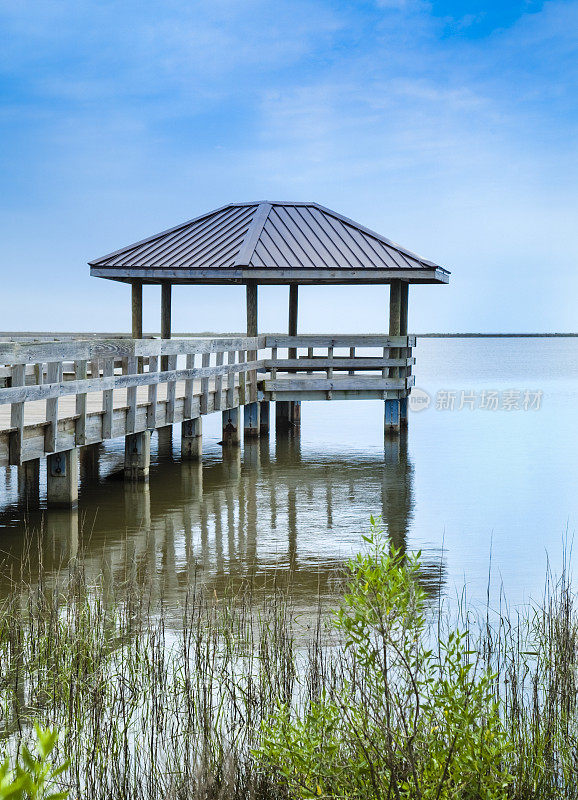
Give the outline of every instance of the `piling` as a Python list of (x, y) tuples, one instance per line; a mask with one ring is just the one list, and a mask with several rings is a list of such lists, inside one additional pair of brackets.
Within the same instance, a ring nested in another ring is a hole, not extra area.
[(222, 446), (238, 446), (240, 442), (239, 429), (239, 408), (237, 407), (222, 412)]
[(126, 481), (135, 483), (148, 481), (150, 470), (150, 440), (151, 434), (149, 430), (125, 436), (125, 451), (124, 474)]
[(78, 499), (79, 466), (78, 449), (74, 449), (47, 455), (47, 506), (52, 507), (66, 507), (71, 508), (77, 505)]
[(196, 461), (202, 459), (202, 418), (199, 417), (191, 420), (187, 420), (182, 423), (181, 434), (181, 459), (184, 461)]
[(244, 406), (244, 437), (249, 439), (254, 438), (258, 438), (260, 434), (260, 406), (258, 402), (250, 403)]

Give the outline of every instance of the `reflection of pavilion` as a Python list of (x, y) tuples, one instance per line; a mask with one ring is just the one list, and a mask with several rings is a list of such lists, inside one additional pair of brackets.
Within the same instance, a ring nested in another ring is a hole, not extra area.
[[(220, 597), (229, 585), (233, 591), (248, 583), (258, 590), (289, 585), (296, 602), (315, 602), (318, 593), (333, 593), (345, 561), (360, 545), (370, 511), (382, 514), (384, 527), (396, 548), (405, 549), (413, 506), (413, 466), (408, 456), (406, 434), (387, 441), (383, 459), (352, 464), (348, 461), (312, 462), (302, 458), (299, 432), (277, 438), (273, 449), (265, 439), (245, 442), (244, 448), (223, 448), (222, 461), (211, 463), (172, 461), (169, 451), (152, 484), (109, 483), (98, 488), (108, 496), (94, 522), (79, 514), (49, 510), (44, 515), (43, 560), (50, 576), (81, 550), (88, 575), (95, 578), (103, 571), (119, 586), (131, 578), (150, 586), (153, 594), (178, 603), (190, 587), (204, 588)], [(343, 522), (344, 515), (355, 516), (355, 532)], [(91, 498), (90, 507), (100, 504), (98, 497)], [(336, 536), (348, 549), (333, 544)], [(111, 507), (115, 519), (103, 515)]]

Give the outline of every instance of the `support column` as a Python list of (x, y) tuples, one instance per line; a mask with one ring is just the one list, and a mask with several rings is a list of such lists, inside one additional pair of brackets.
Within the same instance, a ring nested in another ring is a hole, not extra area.
[(293, 412), (292, 403), (287, 401), (276, 401), (276, 433), (285, 433), (292, 429), (293, 425), (292, 416)]
[(247, 336), (253, 337), (258, 335), (258, 285), (256, 281), (249, 281), (246, 285), (246, 304), (247, 326)]
[[(258, 335), (258, 285), (256, 281), (249, 281), (246, 286), (247, 336), (254, 337)], [(257, 438), (260, 434), (260, 410), (258, 401), (244, 405), (244, 438)], [(251, 361), (256, 358), (256, 351), (247, 351), (247, 360)]]
[[(289, 304), (288, 327), (288, 332), (289, 336), (297, 336), (298, 330), (298, 298), (299, 284), (290, 284), (289, 289)], [(300, 425), (301, 415), (300, 401), (290, 401), (289, 418), (293, 425)], [(297, 348), (289, 348), (288, 353), (288, 359), (294, 359), (297, 357)]]
[(181, 459), (184, 461), (199, 461), (202, 457), (202, 416), (191, 420), (187, 420), (182, 423), (181, 438)]
[(150, 466), (150, 442), (151, 432), (148, 430), (128, 435), (125, 438), (125, 451), (124, 474), (125, 480), (129, 482), (145, 482), (149, 480)]
[(239, 406), (222, 412), (222, 440), (221, 444), (224, 446), (236, 446), (240, 444), (239, 427)]
[(73, 507), (77, 505), (78, 499), (79, 466), (78, 449), (74, 448), (70, 450), (47, 455), (47, 507)]
[[(401, 308), (401, 302), (402, 282), (396, 279), (391, 282), (390, 287), (389, 320), (389, 336), (400, 336)], [(384, 431), (386, 435), (399, 432), (400, 428), (400, 399), (387, 399), (385, 402)], [(394, 378), (398, 378), (399, 370), (395, 367), (389, 368), (389, 377)], [(393, 358), (397, 356), (397, 348), (392, 348), (391, 353)]]
[[(171, 293), (172, 289), (172, 285), (166, 281), (161, 284), (161, 339), (171, 339), (171, 306), (172, 298)], [(168, 356), (161, 356), (161, 370), (168, 370)]]
[(258, 401), (244, 406), (244, 438), (258, 438), (260, 433), (260, 407)]
[(40, 459), (33, 459), (23, 462), (18, 468), (18, 478), (19, 496), (25, 499), (37, 501), (39, 496), (40, 474)]
[(260, 401), (260, 435), (268, 435), (270, 430), (270, 405), (269, 401)]
[(69, 510), (51, 510), (46, 514), (45, 521), (47, 540), (51, 544), (53, 556), (56, 563), (64, 565), (74, 560), (78, 556), (79, 542), (79, 516), (77, 508)]
[[(408, 336), (408, 306), (409, 284), (404, 281), (401, 286), (400, 307), (400, 335), (404, 336)], [(400, 399), (400, 422), (402, 428), (408, 428), (408, 404), (409, 396)], [(407, 376), (407, 370), (403, 368), (402, 373)], [(405, 354), (409, 355), (406, 349)]]
[(143, 291), (142, 293), (143, 283), (141, 279), (136, 279), (131, 282), (132, 292), (132, 338), (137, 339), (142, 339), (143, 329)]

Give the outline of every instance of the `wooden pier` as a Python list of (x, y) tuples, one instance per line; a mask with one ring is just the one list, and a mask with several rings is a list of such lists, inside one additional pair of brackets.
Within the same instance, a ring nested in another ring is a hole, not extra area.
[[(134, 482), (148, 480), (151, 432), (180, 422), (182, 429), (182, 458), (193, 461), (202, 457), (202, 417), (220, 411), (223, 424), (223, 447), (239, 445), (241, 424), (245, 438), (256, 438), (269, 432), (269, 403), (275, 401), (277, 430), (286, 431), (299, 427), (302, 401), (383, 399), (385, 436), (396, 436), (408, 421), (408, 399), (414, 382), (412, 349), (416, 338), (408, 334), (408, 289), (410, 283), (448, 283), (449, 272), (317, 203), (234, 203), (91, 262), (91, 275), (131, 284), (132, 336), (76, 338), (60, 334), (4, 334), (0, 341), (0, 465), (19, 465), (24, 485), (37, 481), (39, 459), (47, 457), (47, 504), (73, 506), (78, 498), (78, 450), (119, 437), (125, 437), (125, 478)], [(298, 289), (299, 285), (360, 283), (389, 285), (389, 331), (382, 335), (298, 335)], [(247, 336), (171, 338), (172, 285), (181, 284), (240, 284), (246, 287)], [(288, 335), (258, 333), (258, 284), (285, 284), (289, 286)], [(144, 283), (161, 286), (161, 336), (143, 338), (142, 292)]]

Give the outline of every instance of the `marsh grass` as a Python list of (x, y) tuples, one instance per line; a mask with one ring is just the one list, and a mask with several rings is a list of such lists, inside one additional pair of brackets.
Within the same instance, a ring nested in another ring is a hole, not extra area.
[(192, 586), (181, 608), (180, 625), (168, 624), (167, 608), (132, 577), (122, 588), (120, 602), (102, 582), (89, 582), (79, 559), (49, 583), (41, 568), (33, 583), (24, 568), (0, 608), (0, 731), (5, 752), (16, 759), (20, 747), (34, 738), (33, 722), (61, 731), (53, 762), (71, 761), (60, 781), (72, 796), (89, 800), (256, 798), (262, 800), (316, 796), (358, 798), (578, 798), (577, 617), (568, 573), (546, 585), (543, 602), (517, 614), (506, 612), (480, 620), (462, 607), (460, 623), (445, 613), (437, 614), (420, 585), (420, 561), (389, 550), (376, 522), (364, 552), (348, 566), (341, 608), (334, 614), (320, 607), (313, 619), (298, 618), (286, 594), (274, 591), (257, 601), (249, 587), (232, 597), (209, 596)]

